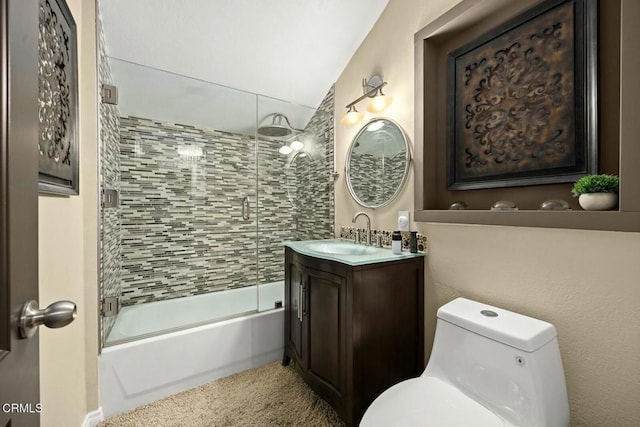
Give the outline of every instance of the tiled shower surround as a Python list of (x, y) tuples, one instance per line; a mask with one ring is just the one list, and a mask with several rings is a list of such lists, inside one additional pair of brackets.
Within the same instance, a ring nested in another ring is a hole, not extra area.
[[(120, 117), (120, 153), (121, 175), (120, 210), (121, 221), (122, 305), (130, 305), (282, 280), (284, 276), (282, 241), (300, 238), (327, 238), (333, 236), (333, 87), (304, 130), (315, 135), (313, 144), (307, 141), (306, 156), (280, 155), (281, 140), (261, 138), (257, 141), (251, 136), (133, 117)], [(242, 202), (246, 196), (249, 200), (249, 220), (242, 217)], [(256, 142), (258, 159), (256, 163)]]

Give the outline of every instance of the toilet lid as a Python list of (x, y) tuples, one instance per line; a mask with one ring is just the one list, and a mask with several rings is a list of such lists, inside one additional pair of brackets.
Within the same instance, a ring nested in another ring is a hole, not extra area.
[(399, 383), (387, 390), (376, 399), (367, 410), (361, 422), (359, 427), (413, 427), (417, 426), (432, 427), (455, 427), (466, 426), (489, 427), (504, 427), (510, 425), (480, 404), (470, 398), (454, 387), (438, 379), (430, 377), (419, 377)]

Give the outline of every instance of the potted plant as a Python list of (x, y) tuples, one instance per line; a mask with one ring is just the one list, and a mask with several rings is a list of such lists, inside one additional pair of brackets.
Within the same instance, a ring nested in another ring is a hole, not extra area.
[(578, 180), (574, 185), (572, 189), (572, 193), (575, 197), (579, 197), (579, 204), (585, 210), (609, 210), (615, 208), (618, 202), (619, 181), (619, 177), (605, 174), (599, 175), (588, 175)]

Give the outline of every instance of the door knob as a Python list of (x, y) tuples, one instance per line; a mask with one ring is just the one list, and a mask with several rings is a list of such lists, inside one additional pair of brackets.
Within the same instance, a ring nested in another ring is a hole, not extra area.
[(44, 325), (50, 328), (58, 328), (66, 326), (75, 319), (77, 312), (76, 304), (70, 301), (58, 301), (51, 304), (46, 308), (42, 310), (38, 308), (38, 302), (35, 300), (31, 300), (23, 305), (19, 321), (19, 332), (21, 338), (29, 338), (33, 336), (40, 325)]

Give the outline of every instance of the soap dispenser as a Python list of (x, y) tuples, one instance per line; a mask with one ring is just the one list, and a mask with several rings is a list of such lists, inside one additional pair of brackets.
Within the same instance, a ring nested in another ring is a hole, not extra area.
[(395, 254), (401, 254), (402, 250), (402, 236), (400, 231), (394, 231), (392, 234), (392, 253)]

